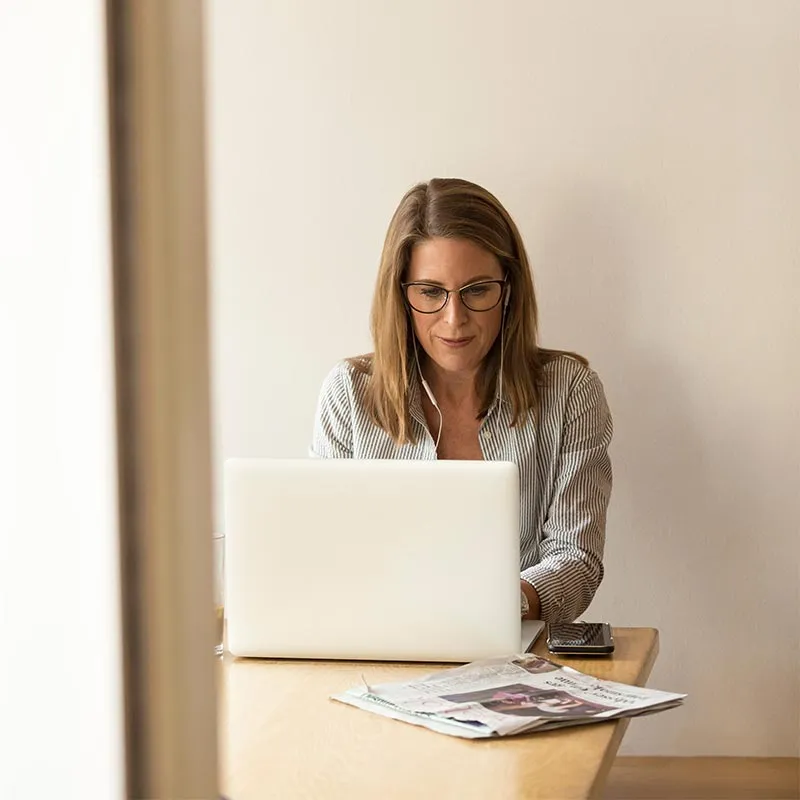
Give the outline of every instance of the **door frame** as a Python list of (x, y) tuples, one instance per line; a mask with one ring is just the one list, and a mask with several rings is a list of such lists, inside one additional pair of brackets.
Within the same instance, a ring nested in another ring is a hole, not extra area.
[(112, 207), (112, 225), (122, 591), (127, 795), (131, 798), (200, 798), (217, 796), (217, 747), (212, 572), (212, 492), (208, 293), (203, 3), (199, 0), (106, 0)]

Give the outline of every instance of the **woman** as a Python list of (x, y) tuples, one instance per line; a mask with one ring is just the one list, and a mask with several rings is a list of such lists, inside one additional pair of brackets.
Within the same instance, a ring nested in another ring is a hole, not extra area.
[(460, 179), (434, 179), (410, 189), (393, 215), (385, 240), (373, 302), (371, 323), (374, 353), (339, 363), (323, 383), (316, 416), (312, 452), (323, 458), (487, 459), (516, 462), (520, 473), (521, 610), (523, 618), (550, 621), (574, 620), (588, 607), (602, 579), (606, 515), (612, 479), (608, 448), (612, 434), (612, 421), (599, 378), (582, 357), (537, 346), (537, 307), (528, 259), (517, 226), (497, 199), (484, 188)]

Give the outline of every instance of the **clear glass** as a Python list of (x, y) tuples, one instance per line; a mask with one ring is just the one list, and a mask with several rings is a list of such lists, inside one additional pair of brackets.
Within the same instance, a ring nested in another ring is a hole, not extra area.
[(213, 596), (215, 619), (215, 641), (214, 652), (216, 656), (221, 657), (224, 652), (224, 570), (225, 548), (225, 536), (214, 536), (212, 540), (213, 552)]
[(462, 302), (469, 310), (481, 312), (490, 310), (499, 304), (503, 294), (504, 280), (487, 280), (470, 284), (455, 290), (449, 290), (437, 285), (420, 282), (407, 283), (403, 286), (409, 305), (415, 310), (421, 313), (436, 313), (444, 308), (453, 292), (458, 292)]

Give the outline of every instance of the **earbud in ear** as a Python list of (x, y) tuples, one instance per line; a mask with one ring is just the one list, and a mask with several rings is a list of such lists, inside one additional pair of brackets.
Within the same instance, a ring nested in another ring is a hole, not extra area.
[(511, 289), (510, 285), (508, 285), (506, 290), (506, 294), (504, 302), (504, 308), (505, 310), (508, 306), (510, 301)]

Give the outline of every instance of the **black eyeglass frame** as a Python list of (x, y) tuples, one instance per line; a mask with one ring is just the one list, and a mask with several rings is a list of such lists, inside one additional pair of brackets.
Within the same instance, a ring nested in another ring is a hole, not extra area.
[[(484, 280), (473, 282), (457, 289), (447, 289), (442, 286), (421, 281), (417, 281), (401, 283), (405, 300), (409, 307), (418, 313), (425, 314), (433, 314), (441, 312), (447, 305), (451, 294), (455, 293), (459, 293), (461, 303), (470, 311), (474, 313), (482, 313), (490, 311), (495, 308), (502, 302), (506, 292), (505, 288), (508, 282), (508, 278), (498, 279)], [(407, 288), (411, 286), (425, 286), (437, 289), (445, 292), (445, 299), (441, 306), (437, 309), (429, 311), (418, 309), (412, 304), (408, 296)], [(474, 309), (465, 301), (463, 292), (473, 287), (488, 284), (501, 284), (501, 292), (496, 302), (488, 308), (480, 309)]]

